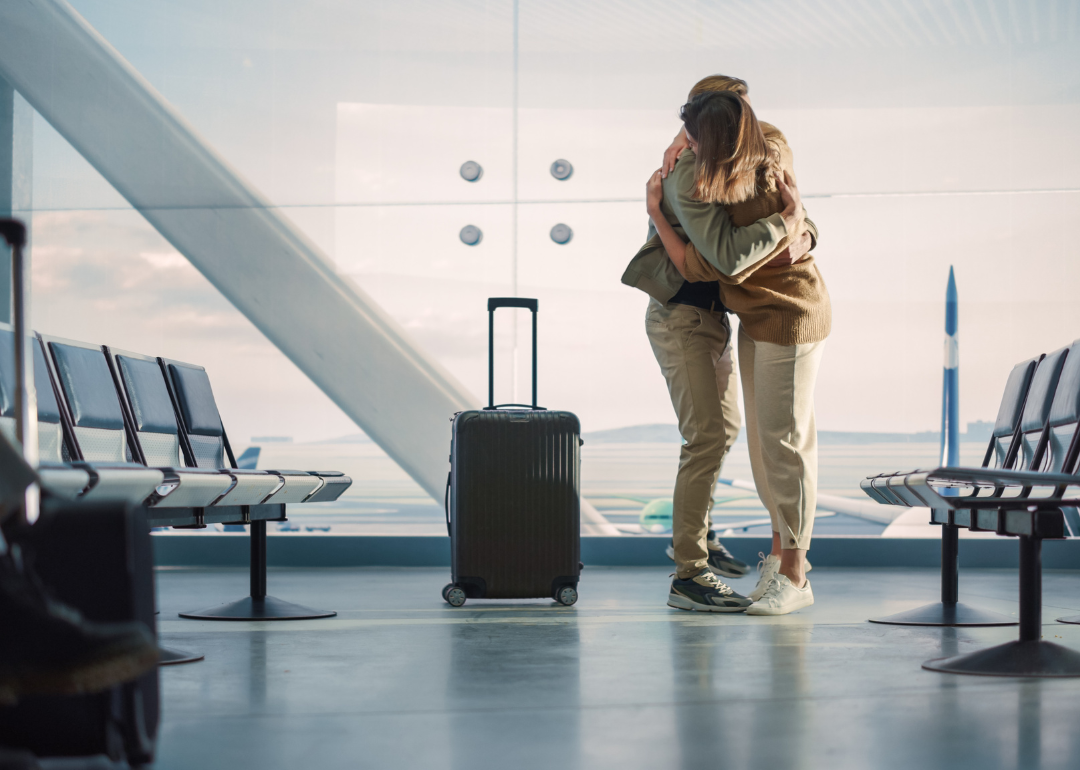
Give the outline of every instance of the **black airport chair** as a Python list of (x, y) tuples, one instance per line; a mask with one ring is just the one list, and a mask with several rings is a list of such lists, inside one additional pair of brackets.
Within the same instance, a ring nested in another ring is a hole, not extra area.
[[(1023, 471), (984, 469), (944, 468), (908, 477), (906, 487), (917, 495), (953, 511), (971, 509), (978, 529), (992, 529), (1000, 535), (1020, 538), (1020, 639), (973, 653), (924, 663), (924, 668), (945, 672), (1003, 676), (1058, 677), (1080, 677), (1080, 653), (1042, 639), (1041, 576), (1041, 551), (1043, 539), (1059, 539), (1067, 535), (1062, 507), (1076, 506), (1080, 500), (1068, 497), (1069, 490), (1080, 487), (1080, 476), (1076, 475), (1080, 441), (1080, 339), (1070, 347), (1047, 355), (1035, 373), (1021, 420), (1019, 436), (1021, 457), (1028, 469)], [(968, 494), (942, 494), (948, 489)]]
[(82, 343), (54, 338), (41, 337), (46, 355), (46, 361), (56, 393), (65, 439), (72, 465), (87, 470), (92, 478), (90, 487), (80, 498), (84, 500), (122, 500), (135, 504), (142, 504), (159, 494), (167, 494), (173, 488), (164, 486), (165, 474), (133, 462), (127, 444), (123, 417), (106, 361), (99, 349)]
[(183, 466), (185, 484), (166, 499), (170, 500), (183, 492), (190, 476), (203, 482), (197, 487), (193, 484), (190, 494), (181, 495), (181, 505), (196, 507), (214, 506), (214, 512), (202, 511), (203, 523), (220, 519), (225, 523), (243, 522), (243, 513), (239, 509), (226, 511), (237, 506), (258, 505), (269, 501), (285, 482), (279, 475), (229, 468), (199, 468), (186, 435), (181, 429), (174, 402), (170, 394), (163, 369), (156, 358), (106, 347), (106, 353), (117, 375), (116, 380), (129, 421), (133, 439), (147, 465), (173, 468)]
[[(955, 626), (984, 625), (1015, 625), (1017, 621), (1004, 615), (985, 611), (959, 602), (958, 528), (968, 526), (970, 511), (931, 507), (931, 523), (942, 525), (941, 546), (941, 601), (885, 617), (870, 619), (873, 623), (904, 625), (932, 625)], [(1018, 363), (1009, 374), (982, 467), (1011, 468), (1015, 462), (1020, 442), (1019, 433), (1021, 419), (1034, 373), (1042, 357)], [(887, 474), (866, 478), (860, 485), (869, 496), (884, 504), (918, 507), (927, 506), (926, 501), (907, 488), (904, 482), (908, 477), (926, 471), (913, 471)]]
[[(76, 349), (57, 340), (70, 355), (65, 361), (64, 369), (65, 377), (59, 377), (49, 344), (39, 337), (44, 346), (44, 358), (50, 377), (42, 378), (36, 389), (38, 393), (47, 395), (52, 387), (59, 413), (67, 459), (73, 467), (90, 473), (90, 485), (80, 496), (81, 501), (118, 500), (141, 505), (162, 486), (165, 474), (131, 461), (124, 439), (123, 420), (108, 371), (108, 367), (98, 352), (98, 369), (90, 360), (94, 352), (83, 348)], [(72, 383), (85, 377), (91, 381), (82, 391), (82, 397), (75, 401), (71, 396)], [(72, 346), (83, 346), (79, 341)]]
[[(1018, 500), (1026, 504), (1035, 489), (1051, 490), (1068, 481), (1061, 478), (1061, 473), (1051, 470), (1052, 457), (1048, 454), (1051, 410), (1056, 399), (1070, 397), (1061, 376), (1080, 363), (1080, 354), (1070, 356), (1080, 345), (1079, 340), (1071, 346), (1047, 354), (1039, 364), (1034, 374), (1019, 425), (1016, 463), (1022, 470), (987, 468), (942, 468), (910, 474), (905, 477), (905, 488), (934, 509), (969, 510), (968, 518), (977, 530), (997, 531), (996, 511)], [(1015, 480), (1026, 479), (1028, 484)]]
[[(207, 373), (203, 367), (161, 358), (179, 409), (182, 427), (190, 443), (199, 467), (216, 468), (225, 467), (226, 457), (233, 468), (236, 464), (218, 409)], [(336, 500), (351, 484), (351, 479), (338, 472), (330, 472), (269, 469), (265, 472), (279, 474), (285, 481), (284, 487), (273, 496), (272, 502), (283, 504)]]
[[(83, 494), (91, 485), (91, 474), (87, 469), (75, 467), (66, 462), (70, 457), (65, 446), (60, 413), (40, 344), (35, 337), (30, 340), (33, 349), (39, 432), (39, 451), (40, 465), (38, 472), (44, 492), (60, 499), (73, 500)], [(0, 324), (0, 432), (15, 446), (16, 440), (14, 345), (14, 333), (8, 324)]]
[[(250, 513), (250, 594), (242, 599), (201, 610), (180, 613), (181, 617), (204, 620), (282, 620), (323, 618), (334, 616), (336, 612), (313, 609), (281, 600), (267, 594), (266, 525), (268, 520), (286, 520), (286, 502), (303, 502), (326, 485), (323, 477), (299, 471), (274, 470), (266, 472), (279, 475), (285, 483), (267, 505), (245, 507)], [(177, 408), (180, 430), (190, 444), (193, 455), (199, 467), (218, 469), (224, 467), (235, 468), (237, 463), (222, 422), (205, 368), (167, 359), (158, 359), (167, 375), (167, 383)], [(335, 475), (328, 478), (347, 481), (342, 490), (352, 483), (348, 477)], [(263, 516), (256, 514), (261, 508), (276, 514)]]

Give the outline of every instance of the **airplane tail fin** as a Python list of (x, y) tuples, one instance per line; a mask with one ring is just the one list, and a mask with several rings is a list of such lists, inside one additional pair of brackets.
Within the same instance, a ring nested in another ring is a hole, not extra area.
[(256, 470), (261, 448), (258, 446), (250, 446), (237, 459), (237, 465), (239, 469)]

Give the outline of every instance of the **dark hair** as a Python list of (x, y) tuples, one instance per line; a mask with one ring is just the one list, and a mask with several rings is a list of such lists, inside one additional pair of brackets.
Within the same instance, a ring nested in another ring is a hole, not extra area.
[(768, 143), (751, 107), (739, 94), (729, 91), (711, 91), (698, 94), (681, 108), (680, 114), (687, 132), (697, 143), (694, 198), (702, 201), (728, 204), (742, 202), (770, 189), (772, 175), (779, 170), (779, 151)]

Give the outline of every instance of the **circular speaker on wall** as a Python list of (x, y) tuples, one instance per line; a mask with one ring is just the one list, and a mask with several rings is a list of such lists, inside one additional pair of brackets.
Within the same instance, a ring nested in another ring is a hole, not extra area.
[(470, 160), (462, 164), (459, 171), (462, 178), (468, 182), (475, 182), (480, 180), (483, 174), (483, 168), (479, 163)]
[(466, 225), (459, 233), (459, 237), (462, 242), (469, 246), (474, 246), (478, 244), (482, 241), (483, 235), (482, 231), (477, 227), (473, 225)]
[(573, 166), (568, 160), (562, 159), (557, 159), (552, 164), (550, 168), (551, 175), (557, 180), (564, 181), (570, 178), (573, 173)]
[(551, 239), (556, 243), (560, 245), (564, 245), (570, 242), (573, 236), (573, 231), (567, 224), (559, 223), (552, 227), (550, 234)]

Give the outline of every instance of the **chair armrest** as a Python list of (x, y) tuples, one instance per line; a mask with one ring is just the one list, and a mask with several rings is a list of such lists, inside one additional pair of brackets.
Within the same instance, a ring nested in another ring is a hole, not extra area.
[[(1036, 506), (1042, 507), (1066, 505), (1070, 502), (1062, 493), (1067, 486), (1080, 485), (1080, 476), (1068, 474), (976, 468), (943, 467), (928, 472), (908, 475), (905, 485), (931, 506), (955, 509), (1014, 509)], [(1037, 496), (1030, 493), (1035, 489), (1049, 488), (1060, 489), (1056, 494)], [(956, 495), (941, 494), (944, 489), (958, 490)], [(992, 495), (980, 494), (991, 489)]]
[(1031, 471), (1008, 470), (981, 468), (942, 467), (926, 473), (930, 480), (936, 482), (951, 482), (984, 487), (989, 486), (1001, 487), (1008, 486), (1057, 486), (1080, 485), (1080, 475)]

